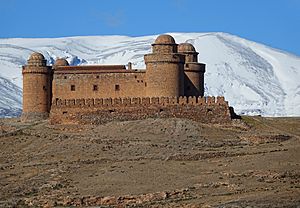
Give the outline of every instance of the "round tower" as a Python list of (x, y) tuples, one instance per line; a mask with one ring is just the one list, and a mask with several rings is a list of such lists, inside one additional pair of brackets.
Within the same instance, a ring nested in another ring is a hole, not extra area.
[(146, 67), (146, 97), (165, 97), (182, 96), (184, 93), (184, 55), (177, 53), (177, 45), (173, 37), (169, 35), (161, 35), (156, 38), (154, 45), (152, 43), (152, 53), (144, 56)]
[(26, 66), (23, 66), (22, 72), (23, 76), (23, 105), (22, 120), (24, 121), (44, 119), (48, 117), (51, 105), (51, 91), (52, 71), (50, 66), (46, 66), (46, 61), (43, 55), (35, 52), (30, 57), (28, 61)]
[(205, 64), (199, 63), (198, 62), (198, 54), (199, 54), (195, 49), (193, 45), (189, 43), (182, 43), (178, 45), (178, 53), (185, 55), (184, 74), (184, 95), (187, 96), (203, 96), (204, 94), (204, 82)]

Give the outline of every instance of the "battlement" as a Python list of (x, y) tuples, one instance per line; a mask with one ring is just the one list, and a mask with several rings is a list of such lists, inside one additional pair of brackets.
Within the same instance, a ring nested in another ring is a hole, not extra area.
[(142, 106), (160, 105), (161, 106), (179, 105), (208, 106), (218, 106), (223, 105), (228, 106), (228, 102), (226, 101), (224, 97), (220, 96), (216, 97), (209, 97), (182, 96), (178, 97), (137, 97), (129, 98), (131, 97), (119, 98), (100, 98), (78, 99), (61, 99), (57, 98), (53, 100), (52, 105), (53, 108), (60, 108), (64, 107), (66, 108), (71, 107), (69, 108), (93, 107), (97, 108), (118, 107), (133, 107), (141, 105)]
[(182, 96), (180, 97), (155, 97), (111, 98), (70, 99), (54, 99), (52, 105), (50, 116), (51, 123), (67, 123), (100, 124), (116, 120), (122, 121), (129, 120), (133, 120), (149, 118), (167, 118), (172, 117), (189, 119), (204, 123), (227, 123), (231, 121), (231, 115), (228, 103), (223, 97), (208, 97)]

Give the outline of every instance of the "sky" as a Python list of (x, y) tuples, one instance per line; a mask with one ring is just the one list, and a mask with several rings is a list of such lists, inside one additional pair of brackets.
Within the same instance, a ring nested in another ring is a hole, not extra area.
[(225, 32), (235, 35), (295, 54), (300, 56), (300, 0), (0, 0), (0, 38), (24, 38), (28, 37), (32, 38), (51, 37), (82, 36), (107, 35), (117, 35), (138, 36), (159, 34), (171, 32)]

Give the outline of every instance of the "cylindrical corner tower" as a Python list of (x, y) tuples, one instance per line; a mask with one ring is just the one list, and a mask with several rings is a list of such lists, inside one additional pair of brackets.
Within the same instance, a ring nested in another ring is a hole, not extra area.
[(146, 67), (146, 97), (163, 97), (184, 96), (184, 55), (178, 54), (177, 49), (177, 45), (173, 37), (169, 35), (159, 35), (155, 42), (152, 46), (152, 53), (144, 56)]
[(46, 61), (43, 55), (35, 52), (30, 57), (26, 66), (23, 66), (22, 75), (23, 73), (23, 104), (22, 121), (38, 120), (42, 119), (46, 119), (49, 115), (51, 104), (51, 94), (52, 72), (51, 67), (46, 66)]
[(197, 57), (199, 53), (197, 52), (196, 51), (193, 45), (189, 43), (182, 43), (178, 45), (178, 53), (185, 55), (184, 76), (184, 95), (187, 96), (203, 96), (204, 94), (204, 82), (205, 64), (199, 63), (198, 62), (198, 57)]

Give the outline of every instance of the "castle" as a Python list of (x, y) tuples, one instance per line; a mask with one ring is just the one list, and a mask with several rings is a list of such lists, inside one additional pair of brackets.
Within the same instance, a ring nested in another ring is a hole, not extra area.
[(204, 97), (204, 82), (205, 64), (198, 62), (198, 54), (192, 44), (187, 43), (177, 44), (171, 35), (159, 35), (152, 45), (152, 53), (144, 55), (146, 70), (134, 70), (129, 62), (127, 70), (125, 65), (92, 65), (70, 66), (65, 59), (57, 59), (53, 66), (47, 66), (46, 61), (43, 55), (35, 52), (30, 57), (27, 64), (22, 68), (23, 80), (23, 106), (22, 121), (50, 118), (51, 123), (103, 123), (113, 120), (143, 119), (149, 117), (177, 117), (188, 118), (202, 122), (223, 123), (231, 120), (232, 113), (224, 97)]

